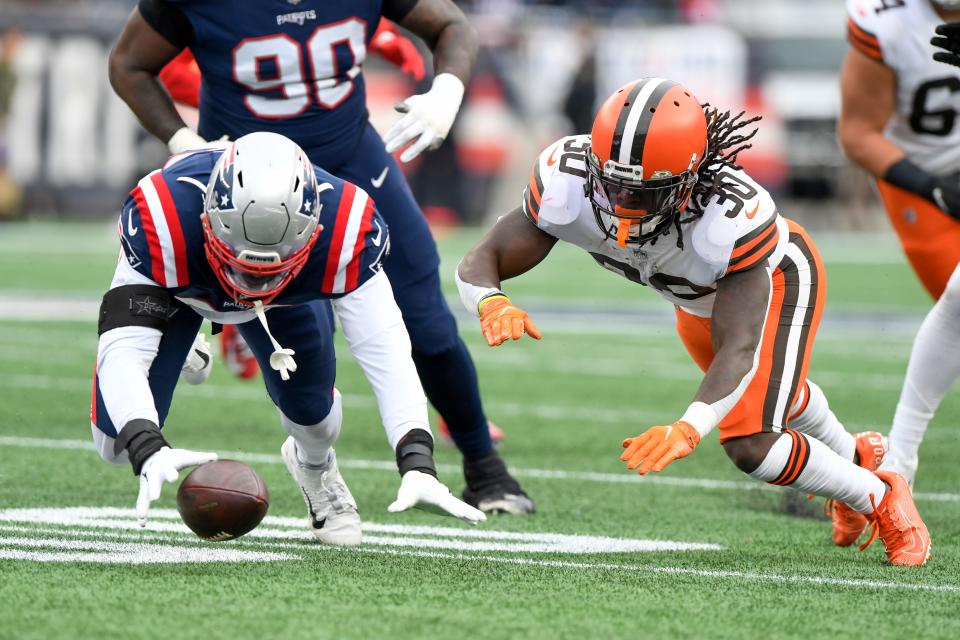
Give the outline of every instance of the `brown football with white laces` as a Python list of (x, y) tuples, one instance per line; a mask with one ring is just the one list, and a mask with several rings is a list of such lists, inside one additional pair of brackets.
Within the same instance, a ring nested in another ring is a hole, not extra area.
[(223, 541), (237, 538), (251, 531), (262, 521), (268, 509), (269, 495), (267, 488), (260, 476), (249, 465), (233, 460), (218, 460), (198, 466), (181, 482), (177, 495), (178, 510), (185, 524), (202, 539), (213, 541)]

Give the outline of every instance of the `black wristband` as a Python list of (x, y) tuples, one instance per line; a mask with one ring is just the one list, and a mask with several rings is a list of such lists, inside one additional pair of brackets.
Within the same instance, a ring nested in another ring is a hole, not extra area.
[(413, 429), (402, 438), (396, 449), (396, 459), (399, 472), (401, 476), (412, 470), (416, 470), (437, 477), (436, 466), (433, 457), (433, 439), (429, 432), (422, 429)]
[(933, 202), (933, 191), (936, 185), (936, 177), (926, 171), (905, 157), (892, 165), (883, 176), (883, 180), (895, 186), (913, 193)]
[(136, 419), (127, 423), (117, 436), (114, 445), (114, 454), (119, 455), (122, 451), (126, 450), (135, 475), (140, 475), (142, 467), (147, 459), (162, 448), (170, 446), (164, 438), (159, 427), (154, 423), (145, 419)]

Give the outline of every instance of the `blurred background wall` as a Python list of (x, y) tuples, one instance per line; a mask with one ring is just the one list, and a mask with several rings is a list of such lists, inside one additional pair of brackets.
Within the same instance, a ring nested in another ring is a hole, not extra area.
[[(703, 101), (764, 116), (755, 146), (741, 157), (746, 168), (776, 196), (783, 212), (814, 228), (872, 229), (886, 224), (866, 176), (845, 162), (833, 132), (839, 104), (838, 71), (846, 48), (844, 4), (841, 0), (600, 0), (472, 0), (458, 3), (469, 13), (484, 45), (459, 118), (446, 144), (407, 167), (412, 186), (427, 215), (438, 224), (481, 223), (516, 206), (530, 166), (540, 149), (562, 135), (589, 132), (594, 110), (608, 93), (630, 78), (659, 74), (685, 83)], [(0, 5), (0, 217), (112, 217), (135, 179), (164, 160), (165, 147), (145, 133), (108, 85), (105, 60), (112, 42), (134, 4), (133, 0), (1, 0)], [(371, 119), (384, 132), (396, 117), (391, 105), (408, 95), (428, 89), (430, 77), (419, 86), (373, 55), (365, 63)]]

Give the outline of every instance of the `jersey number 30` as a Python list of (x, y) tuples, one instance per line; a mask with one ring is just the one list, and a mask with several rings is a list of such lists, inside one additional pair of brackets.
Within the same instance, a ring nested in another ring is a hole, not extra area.
[[(304, 112), (313, 102), (331, 110), (349, 96), (353, 88), (353, 80), (358, 74), (366, 53), (366, 23), (358, 18), (351, 18), (341, 22), (317, 28), (303, 46), (288, 35), (280, 34), (245, 39), (233, 50), (233, 63), (234, 79), (252, 92), (244, 97), (244, 103), (253, 114), (261, 118), (289, 118)], [(352, 59), (351, 66), (344, 72), (340, 70), (336, 50), (344, 46), (349, 48)], [(281, 97), (257, 95), (280, 90)], [(264, 63), (272, 60), (272, 69), (266, 70)], [(309, 64), (309, 74), (304, 62), (305, 58)]]

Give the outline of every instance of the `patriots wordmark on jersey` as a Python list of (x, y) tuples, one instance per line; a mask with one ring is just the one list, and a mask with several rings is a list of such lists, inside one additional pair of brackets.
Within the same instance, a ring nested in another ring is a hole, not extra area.
[(698, 316), (706, 317), (711, 314), (718, 279), (763, 263), (775, 266), (784, 254), (789, 235), (786, 221), (780, 217), (770, 194), (742, 171), (726, 167), (718, 174), (729, 188), (716, 194), (705, 204), (703, 217), (682, 227), (682, 250), (673, 235), (661, 236), (657, 240), (621, 247), (610, 238), (616, 233), (616, 221), (605, 219), (595, 212), (587, 195), (586, 153), (591, 141), (589, 134), (563, 138), (547, 147), (533, 165), (529, 183), (524, 190), (522, 210), (531, 222), (550, 235), (584, 249), (603, 267), (634, 282), (654, 288), (665, 299)]
[(206, 140), (216, 140), (225, 135), (232, 139), (253, 131), (273, 131), (287, 136), (315, 157), (325, 157), (325, 166), (334, 167), (338, 158), (346, 159), (360, 138), (367, 121), (365, 86), (361, 68), (382, 15), (395, 22), (403, 19), (412, 8), (416, 0), (357, 1), (351, 0), (303, 0), (299, 2), (245, 2), (241, 11), (231, 0), (140, 0), (140, 12), (151, 27), (176, 46), (189, 47), (202, 73), (199, 134)]
[[(232, 298), (221, 286), (206, 257), (201, 216), (204, 211), (204, 199), (210, 174), (221, 154), (231, 151), (207, 150), (174, 156), (164, 166), (141, 179), (124, 204), (118, 226), (124, 256), (128, 265), (140, 275), (168, 290), (208, 319), (230, 323), (245, 322), (253, 317), (250, 305)], [(317, 179), (318, 211), (303, 210), (294, 215), (317, 215), (322, 229), (302, 270), (271, 304), (275, 306), (299, 304), (321, 298), (337, 298), (356, 290), (378, 271), (389, 246), (388, 230), (369, 196), (361, 189), (314, 166)], [(229, 192), (214, 194), (222, 210), (231, 207)], [(312, 208), (312, 199), (304, 198), (304, 208)]]
[(886, 135), (914, 162), (926, 170), (938, 175), (960, 170), (960, 125), (957, 121), (957, 110), (960, 106), (960, 70), (933, 60), (933, 53), (938, 50), (929, 42), (937, 26), (944, 23), (929, 0), (847, 0), (847, 36), (851, 46), (867, 56), (891, 68), (897, 75), (895, 111), (886, 128)]

